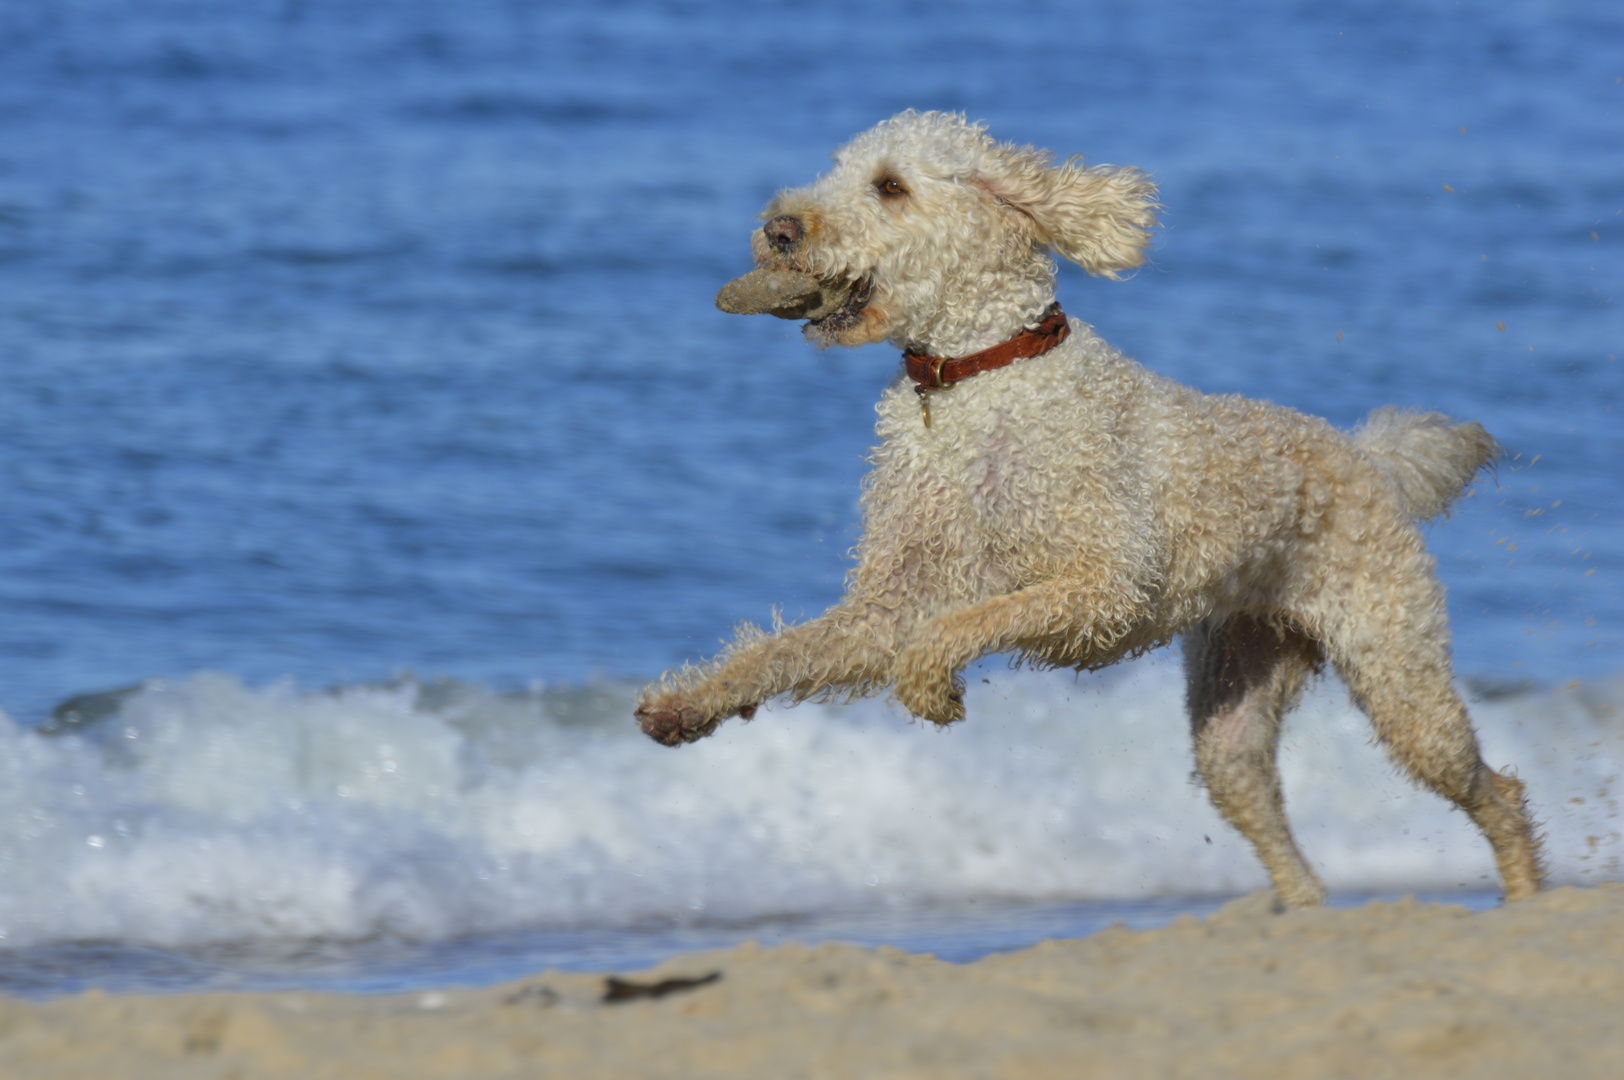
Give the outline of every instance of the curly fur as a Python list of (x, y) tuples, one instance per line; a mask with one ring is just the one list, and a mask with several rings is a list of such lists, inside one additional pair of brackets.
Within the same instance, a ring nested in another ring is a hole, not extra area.
[[(1344, 679), (1394, 760), (1414, 779), (1458, 803), (1489, 837), (1511, 900), (1540, 888), (1539, 854), (1518, 781), (1487, 768), (1452, 680), (1446, 604), (1416, 522), (1442, 513), (1498, 451), (1480, 424), (1382, 408), (1352, 435), (1286, 408), (1233, 396), (1208, 396), (1144, 370), (1076, 321), (1060, 347), (933, 393), (927, 429), (911, 383), (900, 377), (883, 393), (862, 508), (865, 530), (841, 601), (818, 619), (765, 632), (746, 626), (714, 661), (670, 674), (644, 691), (637, 713), (646, 732), (672, 746), (696, 739), (768, 698), (859, 697), (888, 689), (914, 714), (943, 725), (963, 718), (961, 667), (992, 652), (1043, 665), (1094, 669), (1183, 636), (1198, 769), (1218, 810), (1253, 843), (1286, 904), (1318, 904), (1325, 892), (1298, 852), (1285, 821), (1274, 759), (1280, 720), (1309, 676), (1327, 662)], [(815, 344), (885, 341), (931, 355), (961, 355), (1007, 339), (1035, 324), (1054, 299), (1053, 251), (1102, 276), (1139, 265), (1157, 209), (1152, 181), (1133, 169), (1053, 162), (1045, 151), (999, 143), (959, 115), (905, 112), (858, 136), (835, 154), (835, 168), (809, 186), (779, 193), (762, 216), (797, 226), (754, 235), (757, 264), (872, 286), (862, 310), (807, 326)]]

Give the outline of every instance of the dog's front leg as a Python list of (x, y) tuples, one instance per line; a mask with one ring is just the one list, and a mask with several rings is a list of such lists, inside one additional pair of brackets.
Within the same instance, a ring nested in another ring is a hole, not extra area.
[(1144, 598), (1119, 580), (1106, 587), (1097, 580), (1065, 579), (1039, 583), (1019, 591), (989, 598), (926, 621), (912, 634), (896, 665), (895, 696), (911, 713), (941, 725), (964, 719), (963, 687), (957, 673), (962, 667), (987, 654), (1016, 650), (1032, 650), (1080, 664), (1110, 655), (1126, 632), (1142, 617)]
[(906, 456), (881, 462), (867, 484), (864, 512), (866, 530), (844, 598), (820, 617), (799, 625), (777, 628), (771, 635), (746, 625), (723, 654), (704, 665), (671, 672), (640, 694), (636, 714), (643, 731), (666, 746), (692, 742), (711, 733), (724, 720), (735, 715), (750, 716), (759, 703), (784, 693), (799, 701), (829, 689), (853, 697), (877, 693), (892, 682), (893, 662), (922, 611), (933, 609), (946, 583), (974, 575), (966, 560), (944, 561), (941, 521), (952, 511), (941, 482), (920, 472), (919, 462)]
[(898, 607), (872, 602), (839, 604), (818, 618), (768, 634), (746, 625), (725, 652), (703, 667), (674, 672), (642, 691), (636, 712), (642, 730), (661, 744), (674, 746), (710, 735), (724, 719), (740, 714), (749, 719), (758, 703), (784, 693), (801, 700), (827, 688), (842, 688), (856, 696), (875, 692), (889, 681), (890, 662), (900, 642)]

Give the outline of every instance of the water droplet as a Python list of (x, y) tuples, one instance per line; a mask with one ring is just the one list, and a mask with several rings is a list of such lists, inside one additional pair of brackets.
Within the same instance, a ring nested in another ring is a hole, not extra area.
[(102, 848), (105, 844), (105, 839), (99, 835), (93, 834), (88, 836), (86, 841), (88, 845), (94, 848)]
[(139, 738), (139, 730), (133, 727), (126, 727), (124, 730), (124, 738), (132, 740)]

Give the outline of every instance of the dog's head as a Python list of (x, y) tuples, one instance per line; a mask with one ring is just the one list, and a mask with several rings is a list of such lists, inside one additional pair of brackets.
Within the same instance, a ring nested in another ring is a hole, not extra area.
[(800, 299), (775, 305), (752, 296), (727, 310), (769, 311), (787, 318), (807, 318), (806, 335), (814, 343), (853, 345), (886, 340), (938, 354), (962, 354), (1003, 341), (1034, 322), (1054, 299), (1054, 251), (1096, 275), (1111, 276), (1141, 264), (1157, 208), (1153, 183), (1136, 169), (1085, 165), (1075, 158), (1055, 166), (1048, 151), (998, 143), (960, 114), (906, 111), (857, 136), (835, 153), (836, 168), (806, 187), (783, 191), (768, 204), (752, 245), (759, 271), (734, 285), (800, 291)]

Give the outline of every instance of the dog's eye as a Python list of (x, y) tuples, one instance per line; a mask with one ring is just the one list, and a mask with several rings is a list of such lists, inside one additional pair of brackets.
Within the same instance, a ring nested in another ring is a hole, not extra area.
[(896, 178), (892, 176), (883, 176), (875, 180), (874, 185), (877, 191), (883, 196), (891, 197), (900, 196), (908, 194), (908, 189)]

